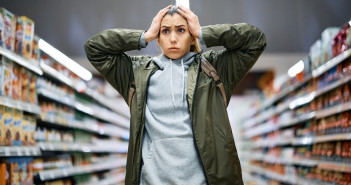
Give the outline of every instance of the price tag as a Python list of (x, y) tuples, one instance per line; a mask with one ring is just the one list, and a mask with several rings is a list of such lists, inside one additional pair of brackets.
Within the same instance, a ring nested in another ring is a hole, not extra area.
[(25, 154), (25, 155), (30, 156), (30, 149), (27, 147), (24, 148)]
[(62, 147), (65, 152), (66, 150), (67, 152), (68, 148), (66, 144), (62, 144)]
[(22, 156), (22, 151), (20, 147), (18, 147), (16, 148), (17, 154), (17, 156)]
[(5, 156), (11, 156), (11, 152), (9, 147), (5, 147)]

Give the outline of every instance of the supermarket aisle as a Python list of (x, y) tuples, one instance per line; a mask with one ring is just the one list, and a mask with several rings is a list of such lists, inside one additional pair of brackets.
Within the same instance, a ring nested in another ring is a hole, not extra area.
[(298, 63), (288, 71), (290, 75), (279, 88), (274, 91), (264, 91), (265, 98), (252, 103), (252, 107), (248, 108), (247, 114), (243, 117), (242, 140), (245, 144), (241, 146), (242, 156), (241, 160), (245, 179), (248, 184), (351, 184), (351, 178), (351, 141), (350, 93), (351, 65), (351, 20), (340, 27), (327, 28), (321, 33), (321, 38), (312, 45), (307, 59)]

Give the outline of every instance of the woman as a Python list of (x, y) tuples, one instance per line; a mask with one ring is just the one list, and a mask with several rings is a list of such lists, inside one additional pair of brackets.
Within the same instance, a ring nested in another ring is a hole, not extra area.
[[(85, 50), (89, 59), (94, 66), (124, 98), (128, 103), (129, 91), (135, 88), (135, 92), (129, 104), (131, 114), (130, 133), (125, 184), (145, 185), (182, 184), (200, 185), (205, 184), (243, 184), (240, 164), (237, 154), (226, 110), (227, 105), (216, 86), (200, 67), (202, 56), (214, 66), (224, 86), (227, 101), (229, 100), (234, 88), (250, 69), (263, 51), (266, 45), (264, 34), (256, 28), (247, 24), (229, 24), (200, 27), (197, 16), (190, 10), (182, 6), (169, 6), (159, 11), (154, 18), (148, 31), (123, 29), (116, 29), (106, 30), (90, 38), (85, 45)], [(163, 53), (160, 57), (140, 56), (128, 56), (123, 52), (142, 48), (155, 38)], [(202, 53), (197, 42), (198, 39), (208, 47), (217, 46), (225, 46), (225, 51), (209, 51)]]

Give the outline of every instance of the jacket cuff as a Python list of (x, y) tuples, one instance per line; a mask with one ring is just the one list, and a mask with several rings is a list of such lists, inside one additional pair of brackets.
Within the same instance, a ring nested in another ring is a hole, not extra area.
[(205, 45), (205, 42), (203, 37), (202, 28), (200, 28), (199, 35), (199, 40), (201, 45)]
[(144, 48), (146, 47), (148, 43), (146, 43), (145, 38), (145, 32), (143, 32), (140, 37), (139, 42), (139, 49)]

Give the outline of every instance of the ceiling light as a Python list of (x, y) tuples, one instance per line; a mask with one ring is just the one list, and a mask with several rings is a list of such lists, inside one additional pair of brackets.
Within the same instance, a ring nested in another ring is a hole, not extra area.
[(181, 5), (189, 9), (190, 9), (189, 0), (176, 0), (176, 6)]
[(39, 42), (39, 48), (47, 54), (52, 58), (63, 65), (81, 78), (86, 81), (89, 81), (92, 77), (92, 73), (86, 69), (81, 66), (77, 63), (55, 48), (42, 39), (40, 39)]

